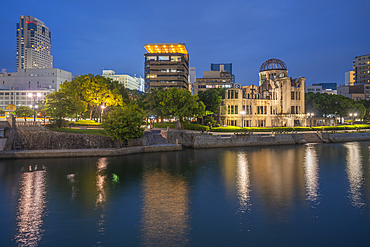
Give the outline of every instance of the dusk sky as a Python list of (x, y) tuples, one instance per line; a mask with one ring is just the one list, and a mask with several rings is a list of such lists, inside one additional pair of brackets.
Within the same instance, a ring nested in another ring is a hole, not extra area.
[(355, 56), (370, 54), (370, 0), (306, 1), (263, 1), (203, 1), (199, 0), (177, 1), (146, 1), (142, 0), (130, 1), (75, 1), (23, 1), (2, 1), (2, 8), (0, 32), (0, 67), (12, 72), (16, 71), (16, 26), (20, 15), (28, 15), (38, 18), (47, 25), (52, 33), (52, 51), (54, 67), (70, 71), (74, 75), (89, 74), (101, 74), (102, 69), (112, 69), (119, 73), (143, 76), (145, 43), (167, 43), (172, 42), (185, 43), (190, 56), (190, 67), (196, 67), (197, 78), (202, 77), (202, 71), (210, 70), (210, 63), (232, 63), (237, 82), (243, 85), (258, 84), (258, 72), (262, 63), (271, 58), (278, 58), (285, 62), (288, 68), (288, 75), (292, 77), (306, 76), (306, 85), (321, 82), (336, 82), (344, 85), (344, 72), (352, 70), (352, 62)]

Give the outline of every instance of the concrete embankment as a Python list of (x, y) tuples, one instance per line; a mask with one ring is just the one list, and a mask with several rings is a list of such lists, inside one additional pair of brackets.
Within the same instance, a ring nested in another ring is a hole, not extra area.
[(212, 135), (198, 134), (181, 131), (171, 131), (167, 133), (167, 143), (176, 143), (176, 141), (184, 147), (195, 148), (206, 148), (229, 147), (256, 146), (285, 145), (292, 145), (310, 143), (332, 143), (352, 141), (363, 141), (370, 140), (370, 132), (354, 133), (325, 133), (319, 132), (307, 133), (273, 134), (247, 134), (225, 135)]
[(29, 158), (50, 158), (73, 157), (86, 157), (109, 156), (118, 156), (131, 154), (144, 153), (156, 152), (177, 151), (183, 150), (180, 144), (159, 144), (161, 145), (142, 146), (138, 147), (118, 148), (111, 148), (89, 149), (71, 149), (49, 150), (18, 150), (6, 151), (0, 152), (0, 159)]

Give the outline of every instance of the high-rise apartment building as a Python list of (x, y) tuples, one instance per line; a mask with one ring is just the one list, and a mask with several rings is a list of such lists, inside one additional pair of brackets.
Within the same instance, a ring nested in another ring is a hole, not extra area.
[(370, 82), (370, 54), (366, 54), (368, 55), (356, 56), (355, 59), (353, 61), (353, 67), (355, 84), (369, 84)]
[(345, 86), (353, 86), (354, 84), (354, 71), (347, 71), (349, 72), (345, 72)]
[(230, 73), (231, 79), (231, 83), (234, 84), (235, 82), (235, 76), (232, 72), (232, 63), (213, 64), (212, 62), (211, 67), (211, 71), (226, 71)]
[(38, 69), (53, 68), (53, 58), (51, 55), (51, 33), (45, 23), (38, 19), (34, 17), (30, 16), (26, 16), (20, 15), (20, 22), (16, 26), (17, 51), (16, 52), (16, 63), (17, 71), (20, 69)]
[(149, 43), (144, 46), (147, 51), (145, 55), (144, 73), (145, 75), (145, 90), (147, 93), (151, 89), (161, 87), (165, 89), (173, 87), (189, 90), (189, 84), (188, 80), (189, 74), (189, 55), (184, 43)]

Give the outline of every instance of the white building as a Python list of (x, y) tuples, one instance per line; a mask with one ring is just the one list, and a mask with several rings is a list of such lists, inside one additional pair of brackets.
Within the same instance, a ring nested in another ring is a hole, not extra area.
[(4, 109), (5, 111), (6, 106), (10, 104), (17, 106), (15, 107), (24, 106), (28, 106), (32, 108), (37, 102), (44, 101), (46, 95), (51, 93), (55, 91), (54, 89), (48, 89), (26, 90), (22, 90), (16, 89), (9, 87), (0, 86), (0, 108)]
[(72, 81), (72, 73), (67, 71), (55, 68), (51, 68), (49, 69), (20, 69), (16, 72), (8, 73), (3, 70), (0, 74), (0, 86), (7, 86), (16, 89), (27, 90), (31, 90), (50, 89), (59, 90), (60, 85), (65, 81)]
[(137, 76), (135, 75), (134, 77), (136, 80), (139, 86), (139, 91), (141, 92), (145, 92), (145, 82), (144, 78), (140, 77), (142, 76)]
[(17, 49), (16, 54), (16, 63), (17, 71), (24, 69), (36, 69), (53, 68), (53, 58), (51, 55), (51, 33), (45, 23), (38, 19), (34, 17), (30, 16), (26, 16), (20, 15), (20, 21), (17, 25), (16, 30), (16, 36), (17, 40), (16, 45)]
[(129, 75), (125, 74), (121, 74), (119, 75), (113, 70), (103, 70), (102, 72), (102, 76), (105, 77), (110, 78), (113, 80), (117, 81), (122, 84), (123, 84), (125, 88), (132, 90), (136, 90), (140, 91), (140, 86), (141, 82), (140, 79), (135, 79), (140, 77), (133, 77)]

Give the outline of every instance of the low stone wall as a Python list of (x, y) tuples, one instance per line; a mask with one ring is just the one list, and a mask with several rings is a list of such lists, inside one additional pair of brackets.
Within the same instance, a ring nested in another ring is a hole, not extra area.
[(35, 158), (50, 158), (73, 157), (89, 157), (112, 156), (117, 156), (133, 154), (142, 153), (160, 152), (169, 151), (181, 151), (182, 149), (181, 145), (171, 144), (165, 144), (163, 145), (158, 145), (146, 146), (134, 147), (111, 149), (72, 149), (50, 150), (34, 150), (12, 151), (8, 151), (0, 152), (0, 159), (4, 159)]
[(272, 136), (270, 135), (246, 134), (230, 135), (226, 136), (218, 135), (211, 135), (201, 134), (187, 133), (184, 131), (171, 131), (167, 133), (167, 143), (176, 143), (176, 139), (179, 144), (185, 147), (196, 148), (205, 148), (228, 147), (253, 146), (280, 145), (293, 145), (298, 143), (293, 139), (293, 134), (280, 134)]
[(178, 143), (185, 147), (194, 148), (205, 148), (228, 147), (253, 146), (280, 145), (290, 145), (310, 143), (331, 143), (355, 141), (365, 141), (370, 140), (370, 133), (366, 132), (360, 133), (326, 133), (322, 132), (316, 133), (306, 133), (276, 134), (272, 135), (268, 134), (248, 134), (226, 135), (225, 136), (219, 135), (209, 135), (203, 134), (187, 133), (184, 131), (169, 131), (167, 134), (167, 143)]
[(106, 148), (120, 148), (125, 147), (148, 146), (148, 136), (152, 133), (146, 133), (143, 137), (131, 140), (127, 142), (121, 142), (117, 140), (113, 140), (109, 137), (105, 136), (89, 135), (85, 135), (70, 133), (52, 131), (42, 127), (31, 127), (27, 128), (20, 128), (8, 129), (6, 134), (8, 138), (8, 140), (5, 146), (4, 150), (26, 150), (69, 149), (83, 149)]

